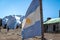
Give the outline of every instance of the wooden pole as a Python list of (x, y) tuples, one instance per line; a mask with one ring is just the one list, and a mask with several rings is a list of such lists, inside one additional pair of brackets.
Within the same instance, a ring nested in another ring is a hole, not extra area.
[(41, 40), (44, 40), (44, 31), (43, 20), (43, 15), (42, 4), (42, 0), (39, 0), (40, 6), (40, 12), (41, 24), (41, 30), (42, 28), (41, 34), (42, 32)]

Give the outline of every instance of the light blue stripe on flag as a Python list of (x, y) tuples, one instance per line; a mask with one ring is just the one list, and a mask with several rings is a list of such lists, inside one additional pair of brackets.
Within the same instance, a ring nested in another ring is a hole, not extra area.
[(26, 17), (36, 10), (36, 9), (39, 5), (39, 0), (33, 0), (28, 9), (26, 13), (26, 16), (24, 17)]
[(40, 23), (41, 25), (40, 21), (38, 21), (33, 25), (32, 25), (29, 27), (25, 29), (23, 29), (22, 33), (22, 37), (25, 38), (31, 38), (37, 36), (41, 36), (41, 27)]

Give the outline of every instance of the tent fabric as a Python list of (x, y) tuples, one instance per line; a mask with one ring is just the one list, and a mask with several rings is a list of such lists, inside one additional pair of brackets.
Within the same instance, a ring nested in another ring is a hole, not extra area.
[(0, 19), (0, 26), (2, 26), (2, 19)]
[[(2, 26), (7, 28), (14, 29), (18, 26), (20, 26), (21, 22), (20, 20), (21, 18), (17, 16), (11, 15), (9, 16), (7, 16), (2, 19)], [(6, 25), (6, 26), (5, 27), (5, 25)]]

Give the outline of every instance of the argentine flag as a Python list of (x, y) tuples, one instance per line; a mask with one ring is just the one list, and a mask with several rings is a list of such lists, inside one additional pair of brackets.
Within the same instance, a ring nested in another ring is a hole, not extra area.
[(25, 18), (22, 23), (22, 38), (26, 38), (24, 39), (28, 38), (31, 38), (37, 36), (41, 36), (41, 27), (40, 14), (40, 9), (39, 0), (33, 0), (28, 9), (26, 13)]

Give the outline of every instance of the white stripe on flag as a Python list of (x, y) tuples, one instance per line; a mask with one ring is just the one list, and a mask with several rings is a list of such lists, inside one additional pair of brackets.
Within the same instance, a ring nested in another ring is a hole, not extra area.
[[(41, 6), (37, 7), (37, 9), (28, 16), (27, 16), (25, 20), (24, 18), (24, 23), (23, 21), (24, 27), (22, 24), (23, 28), (26, 28), (34, 24), (35, 22), (40, 20), (40, 9), (39, 11), (40, 7)], [(31, 23), (29, 24), (26, 23), (26, 19), (29, 18), (31, 21)]]

